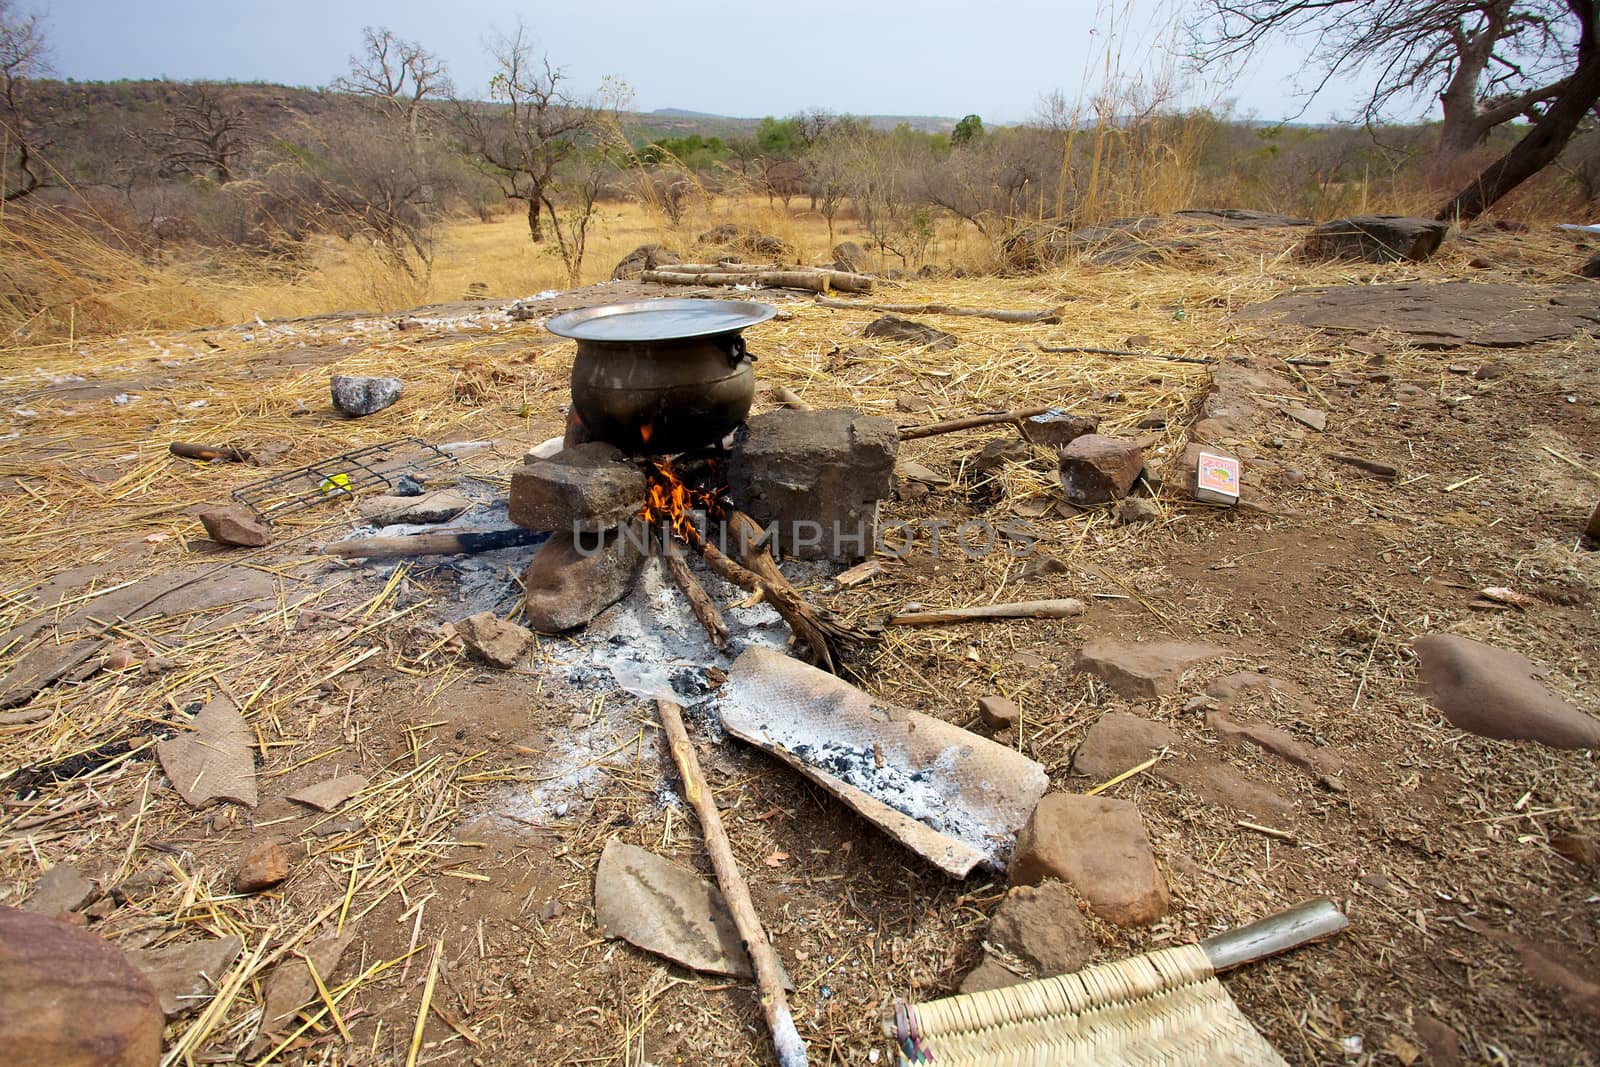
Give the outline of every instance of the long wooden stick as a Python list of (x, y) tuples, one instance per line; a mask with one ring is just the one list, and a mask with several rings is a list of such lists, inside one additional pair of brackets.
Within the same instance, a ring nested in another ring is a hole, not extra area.
[(472, 553), (531, 544), (545, 539), (546, 533), (518, 527), (500, 530), (436, 533), (386, 537), (356, 538), (327, 544), (323, 550), (324, 554), (343, 557), (385, 558), (398, 556)]
[(736, 860), (715, 803), (686, 732), (678, 705), (666, 699), (657, 699), (657, 706), (673, 759), (683, 780), (685, 798), (697, 813), (717, 881), (755, 972), (761, 1003), (781, 1067), (806, 1067), (807, 1049), (794, 1024), (784, 992), (782, 967), (765, 933)]
[(689, 568), (685, 559), (678, 549), (678, 541), (663, 547), (661, 552), (669, 572), (688, 601), (693, 612), (718, 650), (726, 652), (730, 645), (730, 633), (725, 620), (705, 589)]
[(821, 306), (835, 309), (872, 311), (899, 314), (935, 314), (953, 316), (981, 317), (1009, 323), (1032, 323), (1055, 324), (1060, 322), (1064, 308), (1060, 307), (1030, 311), (1020, 310), (969, 308), (935, 303), (919, 304), (852, 302), (819, 297), (816, 302)]
[(169, 450), (171, 454), (179, 457), (204, 461), (214, 461), (218, 460), (237, 463), (250, 462), (250, 453), (244, 450), (226, 446), (211, 446), (177, 441), (169, 443)]
[(1218, 361), (1209, 358), (1129, 350), (1082, 346), (1049, 346), (1040, 344), (1038, 350), (1049, 353), (1071, 353), (1094, 354), (1158, 360), (1203, 365), (1212, 365)]
[(998, 424), (1019, 422), (1023, 419), (1043, 414), (1052, 410), (1052, 406), (1041, 406), (960, 418), (921, 426), (899, 428), (900, 440), (909, 440)]
[(1009, 619), (1061, 619), (1083, 614), (1087, 606), (1079, 599), (1060, 599), (1018, 602), (903, 613), (890, 617), (890, 623), (901, 625), (923, 625), (978, 620)]
[(672, 285), (729, 286), (754, 284), (774, 288), (788, 288), (823, 293), (833, 290), (868, 293), (873, 290), (874, 280), (868, 276), (821, 270), (767, 271), (743, 273), (679, 273), (668, 270), (643, 271), (640, 281)]

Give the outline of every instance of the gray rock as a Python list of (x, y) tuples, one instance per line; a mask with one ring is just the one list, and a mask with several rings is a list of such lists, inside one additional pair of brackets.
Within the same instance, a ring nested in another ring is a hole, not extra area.
[(1010, 870), (1012, 885), (1039, 885), (1048, 877), (1071, 884), (1096, 915), (1120, 926), (1148, 925), (1165, 916), (1170, 905), (1169, 891), (1156, 863), (1139, 812), (1131, 802), (1100, 796), (1092, 797), (1069, 794), (1054, 794), (1043, 797), (1019, 837)]
[(776, 529), (776, 551), (795, 557), (857, 561), (871, 552), (875, 541), (877, 502), (890, 495), (899, 437), (893, 420), (846, 410), (800, 411), (780, 409), (752, 417), (736, 436), (727, 468), (729, 493), (758, 524)]
[(1597, 251), (1580, 267), (1578, 272), (1582, 277), (1594, 279), (1600, 279), (1600, 251)]
[(1091, 961), (1097, 946), (1080, 912), (1072, 891), (1059, 881), (1047, 880), (1037, 886), (1016, 886), (1010, 890), (991, 920), (986, 940), (1007, 949), (1035, 968), (1037, 978), (1076, 972)]
[(1122, 526), (1140, 524), (1161, 519), (1161, 509), (1149, 498), (1128, 496), (1117, 502), (1114, 509), (1116, 525)]
[(986, 953), (980, 963), (965, 976), (959, 987), (959, 993), (970, 994), (1008, 987), (1022, 983), (1027, 980), (1015, 973)]
[(368, 416), (389, 407), (399, 400), (403, 391), (403, 383), (400, 379), (387, 377), (333, 375), (331, 382), (331, 393), (334, 406), (346, 414), (355, 417)]
[(895, 315), (884, 315), (867, 324), (863, 329), (862, 337), (916, 344), (935, 352), (957, 348), (958, 342), (954, 335), (934, 327)]
[(1429, 258), (1439, 247), (1448, 230), (1448, 224), (1434, 220), (1403, 216), (1365, 215), (1334, 220), (1317, 226), (1304, 242), (1303, 250), (1309, 257), (1325, 259), (1354, 259), (1375, 262), (1420, 261)]
[(997, 438), (986, 443), (973, 460), (971, 466), (974, 473), (985, 474), (999, 469), (1010, 463), (1027, 464), (1033, 457), (1034, 453), (1027, 443), (1010, 438)]
[(128, 960), (144, 974), (158, 994), (163, 1013), (170, 1018), (201, 1007), (225, 978), (229, 967), (242, 950), (242, 939), (235, 936), (127, 952)]
[(378, 525), (401, 523), (423, 525), (447, 522), (472, 507), (473, 501), (455, 490), (443, 489), (413, 495), (387, 494), (362, 499), (357, 506), (363, 518)]
[(1116, 692), (1130, 700), (1151, 700), (1175, 692), (1177, 681), (1185, 670), (1197, 663), (1224, 654), (1225, 650), (1210, 644), (1174, 641), (1130, 642), (1096, 638), (1083, 646), (1076, 659), (1075, 670), (1101, 677)]
[(1090, 505), (1104, 503), (1124, 497), (1144, 467), (1143, 451), (1135, 440), (1088, 433), (1075, 439), (1061, 451), (1059, 476), (1067, 501), (1077, 505)]
[(270, 541), (270, 528), (251, 511), (242, 505), (236, 504), (206, 509), (199, 513), (199, 517), (208, 535), (216, 542), (232, 546), (258, 547), (267, 545)]
[(460, 620), (454, 624), (456, 632), (470, 652), (486, 663), (502, 669), (508, 669), (517, 665), (533, 639), (533, 634), (523, 627), (499, 618), (491, 612), (482, 612)]
[(70, 865), (58, 863), (50, 868), (40, 879), (23, 905), (24, 910), (54, 918), (78, 910), (96, 894), (96, 886), (78, 870)]
[(1600, 721), (1551, 694), (1538, 679), (1546, 673), (1522, 655), (1454, 634), (1429, 634), (1414, 641), (1422, 690), (1453, 725), (1481, 736), (1499, 739), (1524, 739), (1559, 748), (1600, 748)]
[(523, 575), (528, 626), (540, 633), (557, 633), (583, 625), (628, 593), (646, 559), (639, 547), (620, 530), (601, 535), (585, 535), (580, 546), (569, 531), (554, 533), (537, 551)]
[(1313, 226), (1313, 219), (1242, 209), (1222, 208), (1218, 209), (1188, 209), (1175, 212), (1177, 216), (1198, 221), (1216, 222), (1242, 229)]
[(854, 273), (869, 273), (872, 264), (871, 257), (858, 243), (851, 241), (842, 241), (835, 245), (832, 251), (835, 261), (834, 265), (836, 269)]
[(548, 459), (528, 462), (512, 473), (509, 510), (512, 521), (527, 528), (544, 531), (590, 532), (614, 527), (633, 517), (646, 500), (646, 476), (638, 465), (627, 460), (619, 449), (602, 442), (590, 442), (563, 449)]
[(612, 280), (636, 280), (644, 271), (657, 269), (662, 266), (682, 263), (681, 259), (675, 253), (656, 244), (646, 244), (638, 247), (618, 263), (611, 275)]

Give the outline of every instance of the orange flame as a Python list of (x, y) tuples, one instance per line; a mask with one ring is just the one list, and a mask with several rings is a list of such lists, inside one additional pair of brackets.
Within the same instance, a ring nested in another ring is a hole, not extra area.
[(692, 544), (699, 536), (691, 517), (691, 512), (698, 508), (714, 514), (717, 510), (717, 494), (712, 490), (697, 489), (684, 482), (673, 469), (669, 459), (652, 459), (646, 463), (647, 495), (639, 514), (649, 525), (668, 524), (675, 534)]

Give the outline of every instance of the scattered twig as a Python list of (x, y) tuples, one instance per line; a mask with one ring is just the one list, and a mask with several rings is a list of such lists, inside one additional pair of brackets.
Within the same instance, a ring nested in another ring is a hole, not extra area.
[(252, 455), (245, 450), (224, 446), (211, 446), (182, 442), (172, 442), (169, 446), (170, 453), (178, 457), (203, 461), (222, 461), (236, 463), (248, 463)]
[(1058, 619), (1072, 617), (1083, 613), (1086, 609), (1085, 603), (1075, 598), (1016, 602), (903, 613), (890, 617), (890, 623), (901, 625), (924, 625), (987, 619)]
[(1064, 309), (1060, 307), (1032, 311), (970, 308), (935, 303), (921, 304), (852, 302), (820, 297), (817, 301), (818, 305), (835, 309), (869, 311), (898, 314), (936, 314), (954, 316), (982, 317), (1009, 323), (1031, 323), (1058, 324)]
[(1067, 354), (1071, 353), (1105, 355), (1130, 358), (1151, 359), (1201, 365), (1214, 365), (1217, 361), (1210, 358), (1087, 346), (1050, 346), (1040, 344), (1040, 351), (1050, 353)]
[(791, 389), (781, 385), (774, 385), (772, 391), (774, 398), (783, 405), (792, 409), (804, 411), (814, 410), (814, 408)]
[(1007, 423), (1018, 423), (1023, 419), (1043, 414), (1053, 410), (1050, 405), (998, 412), (949, 420), (917, 427), (901, 427), (898, 434), (902, 441), (923, 438), (963, 430)]
[(706, 631), (717, 649), (726, 652), (730, 646), (730, 633), (723, 616), (702, 585), (689, 568), (684, 556), (671, 545), (665, 545), (661, 552), (669, 572), (689, 603), (694, 614)]
[(1121, 773), (1086, 792), (1084, 796), (1095, 796), (1155, 766), (1161, 758), (1159, 754)]

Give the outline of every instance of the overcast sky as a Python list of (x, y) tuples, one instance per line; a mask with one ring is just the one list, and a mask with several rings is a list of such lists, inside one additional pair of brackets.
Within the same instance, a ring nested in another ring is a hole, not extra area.
[[(637, 110), (675, 107), (735, 116), (785, 115), (814, 106), (841, 113), (979, 115), (992, 122), (1021, 121), (1035, 114), (1041, 94), (1058, 88), (1070, 102), (1102, 76), (1109, 53), (1125, 72), (1173, 65), (1168, 50), (1179, 13), (1178, 0), (1108, 4), (1087, 0), (1001, 0), (980, 4), (941, 0), (742, 4), (718, 0), (607, 0), (541, 4), (503, 0), (387, 0), (383, 3), (350, 3), (343, 0), (16, 0), (16, 7), (43, 13), (56, 74), (83, 80), (151, 78), (263, 81), (322, 87), (344, 71), (366, 25), (384, 26), (441, 56), (463, 93), (483, 95), (491, 70), (484, 43), (523, 21), (541, 49), (585, 91), (610, 74), (628, 83)], [(1299, 56), (1282, 49), (1224, 84), (1190, 86), (1188, 103), (1236, 102), (1235, 113), (1271, 121), (1298, 111), (1285, 82), (1302, 64)], [(1349, 116), (1358, 89), (1337, 85), (1305, 112), (1305, 122)], [(1111, 15), (1136, 9), (1138, 20)]]

